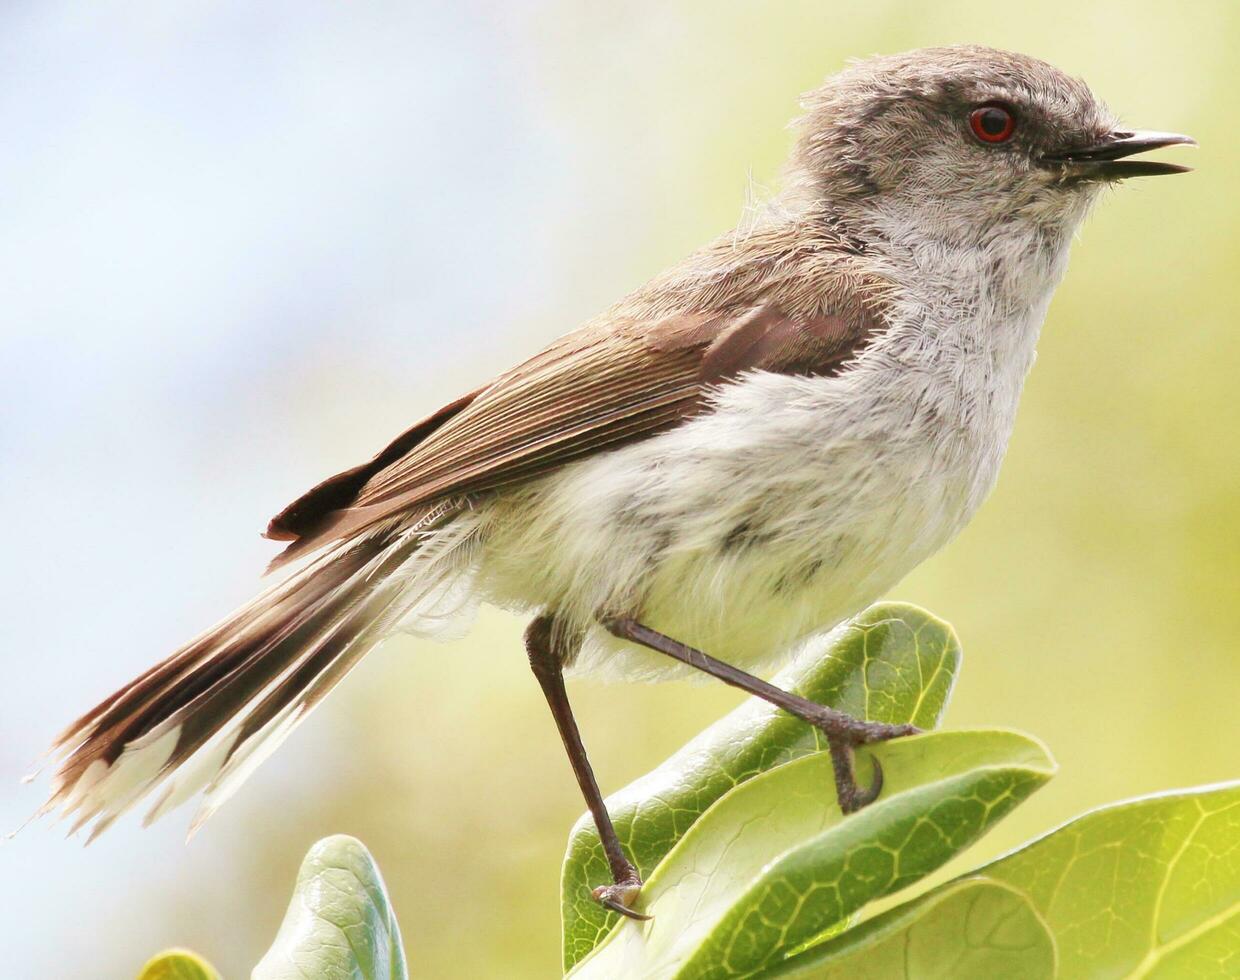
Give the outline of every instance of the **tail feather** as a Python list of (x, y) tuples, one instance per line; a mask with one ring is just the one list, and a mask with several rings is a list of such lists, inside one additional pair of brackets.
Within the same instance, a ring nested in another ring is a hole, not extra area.
[(416, 532), (383, 532), (336, 549), (267, 592), (99, 704), (64, 730), (53, 746), (63, 756), (44, 811), (76, 816), (71, 833), (95, 819), (91, 840), (126, 810), (167, 781), (146, 822), (150, 822), (204, 789), (206, 797), (193, 825), (198, 827), (288, 735), (391, 626), (462, 569), (458, 558), (468, 534), (449, 535), (449, 546), (430, 547), (426, 556), (418, 553), (437, 529), (420, 526)]
[(182, 699), (191, 689), (179, 686), (193, 677), (195, 686), (207, 683), (236, 660), (236, 653), (254, 633), (256, 625), (280, 615), (288, 622), (295, 621), (298, 612), (320, 600), (325, 590), (335, 586), (337, 576), (296, 576), (266, 591), (237, 612), (191, 641), (174, 654), (151, 668), (88, 711), (55, 738), (53, 749), (64, 749), (88, 741), (83, 750), (75, 751), (61, 768), (61, 779), (75, 779), (74, 767), (86, 768), (99, 755), (110, 763), (128, 739), (119, 729), (123, 724), (140, 731), (144, 718), (171, 692), (178, 691)]
[(385, 634), (393, 610), (402, 610), (418, 600), (418, 590), (399, 580), (394, 572), (409, 555), (404, 548), (395, 548), (367, 579), (368, 595), (309, 648), (276, 683), (247, 707), (241, 720), (217, 748), (218, 766), (207, 765), (202, 773), (177, 780), (167, 802), (151, 811), (150, 819), (154, 819), (200, 789), (205, 790), (205, 798), (191, 825), (191, 834), (229, 798), (254, 769), (274, 751), (292, 731), (350, 671), (378, 638)]
[[(285, 617), (271, 638), (259, 640), (243, 659), (223, 670), (202, 670), (219, 677), (197, 685), (191, 679), (183, 684), (185, 703), (161, 721), (151, 734), (176, 728), (178, 737), (168, 764), (175, 767), (195, 753), (230, 720), (241, 714), (257, 695), (288, 672), (289, 678), (298, 676), (305, 664), (315, 661), (322, 649), (333, 649), (332, 638), (343, 633), (347, 642), (355, 638), (355, 633), (344, 628), (355, 616), (342, 618), (342, 610), (360, 601), (367, 584), (357, 582), (358, 575), (375, 556), (374, 545), (368, 545), (355, 570), (342, 570), (340, 584), (320, 597), (316, 606), (309, 611), (302, 610), (300, 618)], [(302, 686), (282, 682), (279, 688), (287, 697), (295, 696)], [(407, 558), (413, 547), (406, 545), (395, 550), (400, 560)]]

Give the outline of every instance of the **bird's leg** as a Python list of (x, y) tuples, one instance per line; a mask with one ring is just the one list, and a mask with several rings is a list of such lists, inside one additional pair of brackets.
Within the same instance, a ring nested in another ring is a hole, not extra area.
[(525, 641), (531, 667), (541, 686), (555, 721), (586, 803), (593, 817), (613, 878), (613, 884), (595, 888), (591, 894), (605, 907), (635, 920), (646, 920), (652, 917), (637, 912), (631, 907), (639, 893), (642, 882), (635, 866), (627, 858), (616, 833), (595, 778), (570, 706), (563, 678), (563, 659), (556, 648), (553, 618), (544, 616), (534, 620), (526, 630)]
[(882, 790), (883, 775), (877, 759), (872, 760), (874, 773), (870, 787), (858, 787), (854, 769), (854, 747), (918, 733), (919, 729), (912, 725), (896, 725), (860, 720), (782, 689), (643, 625), (634, 618), (604, 618), (601, 624), (614, 635), (671, 657), (765, 700), (815, 726), (826, 735), (832, 760), (839, 804), (843, 814), (854, 812), (874, 801)]

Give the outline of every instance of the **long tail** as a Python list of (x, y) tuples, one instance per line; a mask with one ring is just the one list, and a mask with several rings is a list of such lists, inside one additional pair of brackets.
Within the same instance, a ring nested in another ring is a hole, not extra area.
[(61, 760), (43, 813), (59, 809), (64, 816), (76, 815), (71, 834), (94, 818), (91, 840), (141, 799), (167, 782), (146, 819), (147, 824), (203, 790), (205, 796), (191, 826), (191, 834), (218, 808), (392, 626), (436, 604), (464, 567), (470, 539), (468, 521), (459, 526), (383, 532), (339, 547), (271, 589), (100, 703), (63, 731), (53, 745)]

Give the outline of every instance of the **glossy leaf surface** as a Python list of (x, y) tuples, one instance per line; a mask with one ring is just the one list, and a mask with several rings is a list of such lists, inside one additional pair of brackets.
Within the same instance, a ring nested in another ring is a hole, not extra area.
[[(911, 722), (927, 730), (936, 727), (948, 701), (962, 655), (952, 627), (915, 606), (887, 602), (872, 607), (804, 653), (774, 680), (780, 685), (858, 717), (893, 723)], [(626, 851), (645, 877), (649, 874), (711, 804), (745, 781), (789, 761), (825, 749), (825, 741), (817, 730), (761, 701), (750, 699), (685, 745), (656, 769), (608, 798), (608, 807)], [(574, 826), (562, 871), (561, 894), (565, 969), (587, 955), (615, 924), (619, 917), (602, 909), (590, 896), (591, 887), (609, 881), (608, 867), (593, 823), (586, 814)], [(824, 800), (830, 798), (829, 782), (823, 792)]]
[(310, 849), (299, 870), (294, 894), (273, 946), (253, 971), (253, 980), (381, 980), (408, 980), (399, 931), (380, 872), (366, 848), (355, 838), (339, 835), (322, 839)]
[[(1240, 976), (1240, 782), (1119, 803), (1087, 814), (975, 872), (902, 905), (851, 932), (791, 959), (771, 976), (833, 978), (860, 963), (884, 964), (882, 949), (918, 948), (921, 973), (891, 972), (890, 977), (948, 976), (971, 980), (994, 976), (1055, 976), (1064, 980), (1089, 980), (1096, 977), (1166, 978), (1222, 978)], [(1015, 908), (1013, 922), (1024, 923), (1034, 917), (1044, 928), (1056, 960), (1056, 973), (1040, 973), (1046, 956), (1032, 926), (1013, 929), (1007, 971), (998, 974), (960, 969), (952, 932), (929, 928), (949, 903), (959, 906), (968, 897), (967, 917), (980, 929)]]
[(644, 888), (640, 908), (655, 917), (650, 923), (623, 921), (572, 974), (578, 978), (652, 977), (691, 978), (746, 976), (782, 961), (789, 951), (816, 938), (871, 901), (911, 885), (968, 846), (1051, 776), (1055, 766), (1040, 743), (1016, 732), (941, 732), (874, 746), (888, 779), (880, 800), (844, 819), (835, 804), (829, 756), (814, 754), (764, 773), (729, 793), (703, 815), (661, 863)]

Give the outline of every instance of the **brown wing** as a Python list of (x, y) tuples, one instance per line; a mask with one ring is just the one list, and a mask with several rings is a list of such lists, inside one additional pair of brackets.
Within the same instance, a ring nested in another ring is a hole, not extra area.
[(287, 506), (269, 522), (265, 537), (274, 540), (295, 541), (320, 523), (324, 514), (349, 506), (356, 498), (363, 486), (379, 472), (401, 458), (434, 431), (470, 404), (480, 391), (474, 391), (449, 404), (400, 435), (370, 461), (337, 474), (320, 483)]
[(369, 464), (333, 477), (287, 508), (272, 523), (273, 537), (296, 538), (272, 567), (384, 521), (419, 512), (446, 498), (458, 498), (523, 481), (578, 459), (665, 431), (702, 410), (709, 389), (751, 370), (830, 376), (863, 347), (882, 322), (872, 307), (859, 302), (847, 313), (792, 318), (770, 303), (729, 312), (696, 312), (650, 321), (627, 319), (596, 324), (568, 335), (475, 394), (456, 402), (397, 440)]

